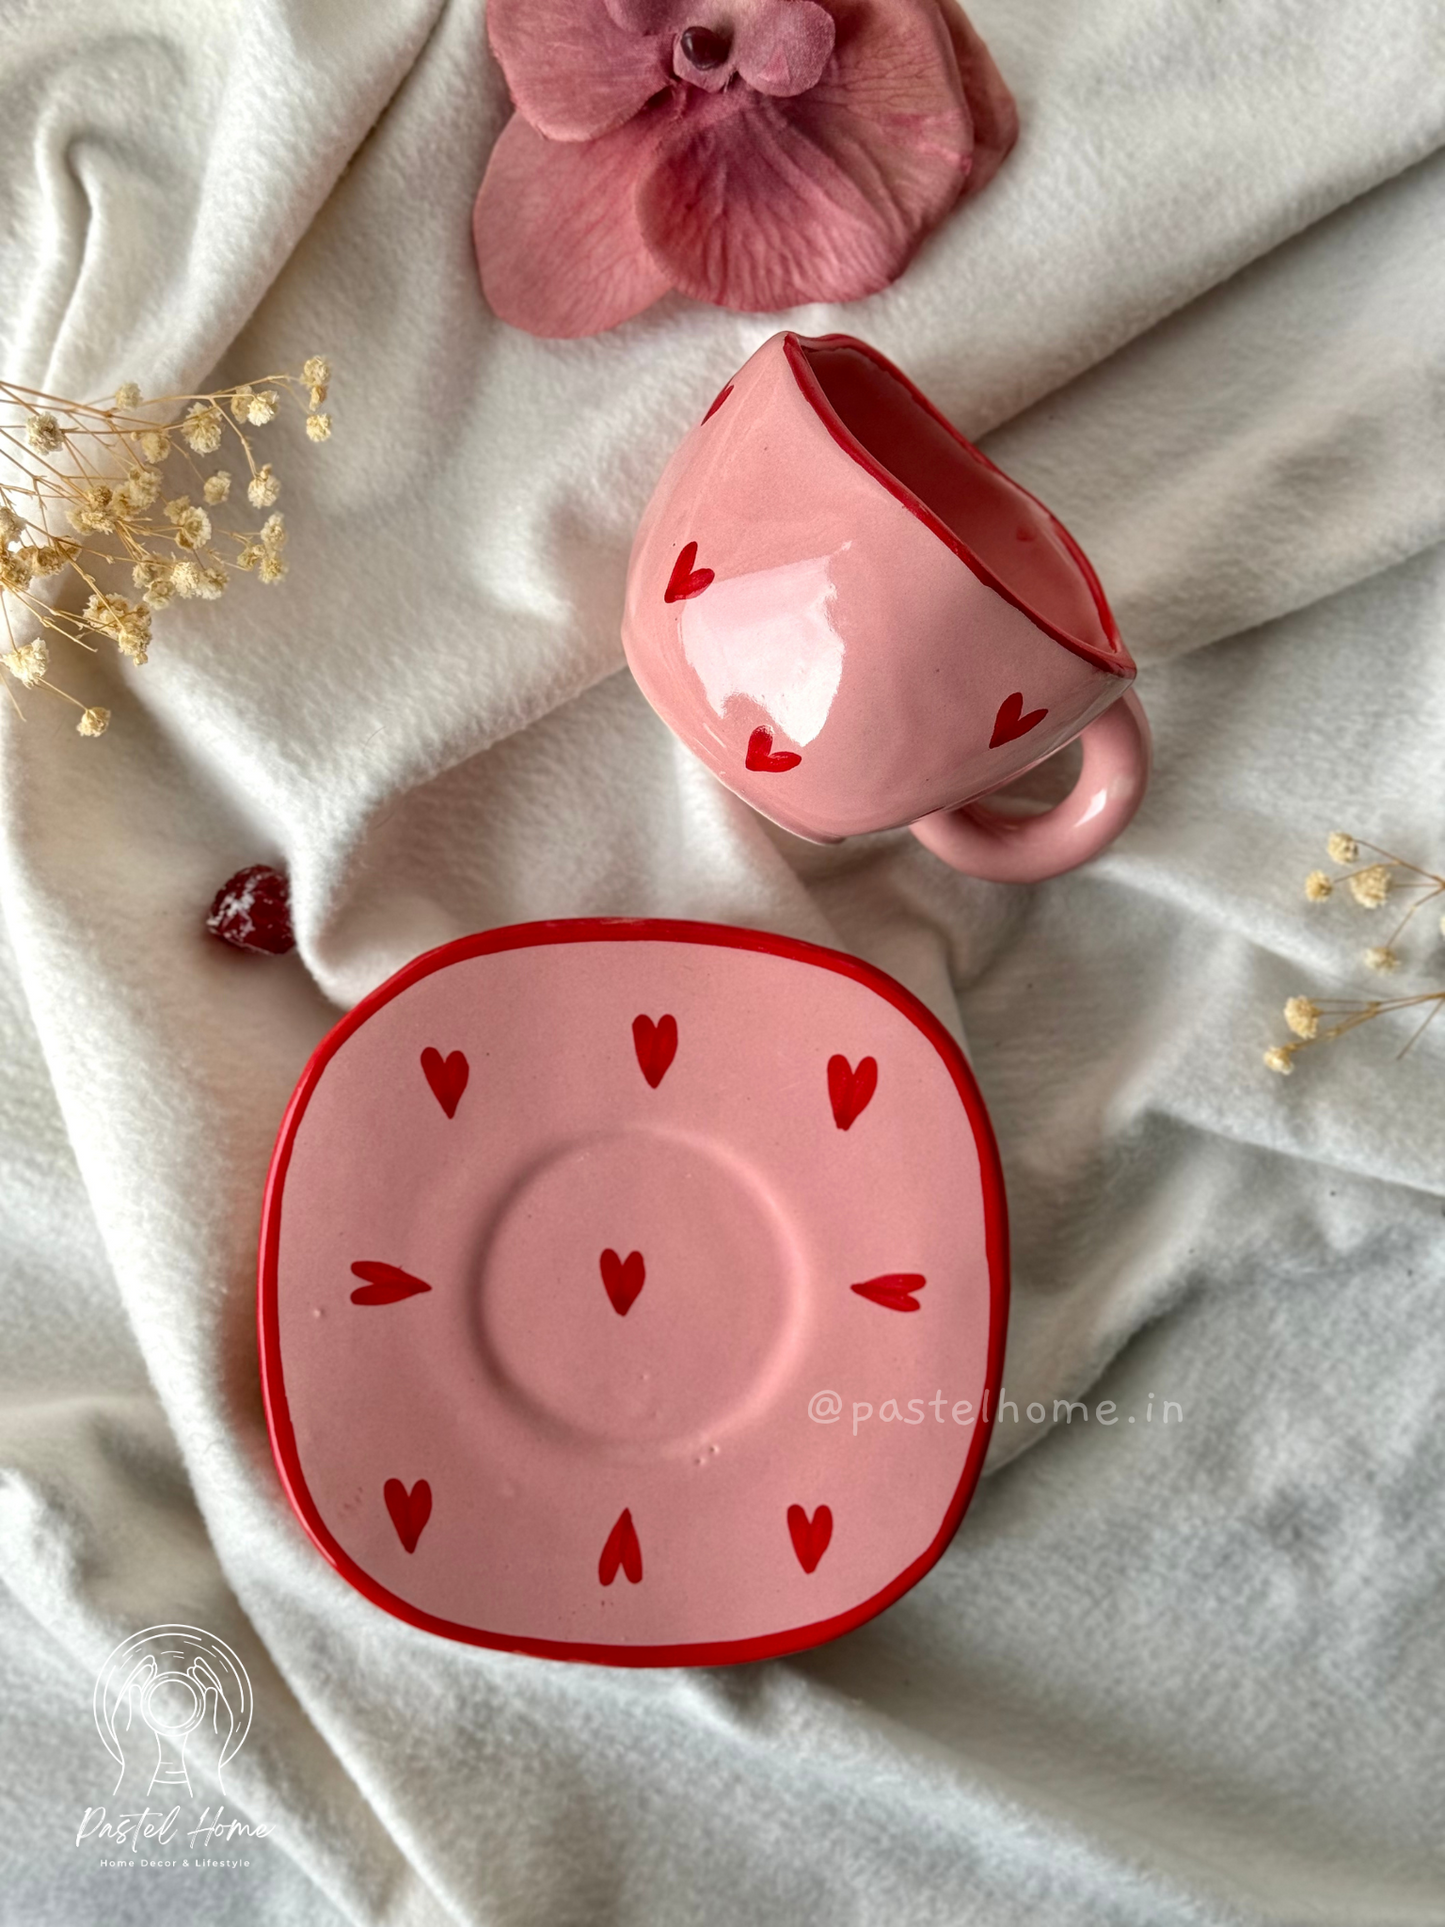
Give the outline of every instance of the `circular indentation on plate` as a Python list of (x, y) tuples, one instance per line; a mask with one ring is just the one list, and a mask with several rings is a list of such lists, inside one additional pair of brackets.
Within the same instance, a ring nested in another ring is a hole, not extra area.
[(767, 1398), (801, 1336), (804, 1296), (802, 1260), (781, 1210), (754, 1171), (723, 1150), (679, 1134), (637, 1128), (575, 1142), (532, 1169), (507, 1198), (489, 1229), (480, 1262), (478, 1309), (483, 1350), (489, 1368), (504, 1390), (534, 1412), (584, 1439), (663, 1450), (708, 1443)]

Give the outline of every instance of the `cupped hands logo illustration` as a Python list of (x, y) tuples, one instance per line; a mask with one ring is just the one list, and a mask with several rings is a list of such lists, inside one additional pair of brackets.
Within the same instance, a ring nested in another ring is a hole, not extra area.
[(172, 1788), (193, 1794), (186, 1752), (195, 1736), (204, 1730), (211, 1742), (218, 1778), (247, 1738), (252, 1718), (252, 1689), (246, 1670), (233, 1650), (213, 1633), (189, 1625), (158, 1625), (134, 1633), (113, 1650), (97, 1676), (93, 1702), (96, 1727), (103, 1744), (118, 1765), (117, 1792), (128, 1771), (142, 1764), (148, 1774), (147, 1792)]

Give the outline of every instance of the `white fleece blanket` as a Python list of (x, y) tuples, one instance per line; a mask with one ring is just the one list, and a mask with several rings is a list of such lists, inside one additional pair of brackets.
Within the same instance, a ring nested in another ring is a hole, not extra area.
[[(1275, 1080), (1259, 1066), (1289, 992), (1357, 990), (1370, 920), (1339, 901), (1307, 913), (1299, 883), (1337, 823), (1445, 867), (1439, 788), (1445, 709), (1445, 13), (1431, 0), (979, 0), (972, 13), (1020, 100), (1023, 138), (995, 185), (937, 234), (896, 289), (853, 307), (745, 319), (673, 301), (596, 341), (548, 345), (505, 330), (481, 306), (469, 248), (469, 205), (507, 104), (475, 0), (15, 0), (0, 39), (0, 368), (58, 393), (156, 392), (332, 356), (336, 439), (286, 453), (291, 579), (166, 612), (147, 668), (98, 663), (88, 689), (116, 713), (104, 742), (81, 742), (57, 703), (0, 730), (3, 1299), (0, 1303), (1, 1916), (42, 1923), (649, 1923), (649, 1927), (1442, 1922), (1445, 1030), (1401, 1062), (1388, 1020)], [(396, 1623), (342, 1583), (305, 1541), (275, 1478), (260, 1406), (254, 1336), (254, 1235), (268, 1154), (292, 1082), (336, 1015), (413, 954), (455, 934), (530, 917), (620, 912), (737, 920), (852, 949), (902, 978), (965, 1036), (1004, 1147), (1016, 1249), (1006, 1408), (979, 1498), (936, 1571), (877, 1622), (801, 1659), (716, 1672), (617, 1673), (467, 1650)], [(618, 626), (630, 532), (676, 434), (749, 351), (780, 322), (868, 336), (1066, 519), (1094, 558), (1141, 667), (1159, 774), (1135, 827), (1091, 869), (1027, 892), (957, 878), (903, 833), (821, 851), (769, 829), (673, 744), (623, 671)], [(120, 1639), (162, 1621), (207, 1627), (239, 1653), (255, 1686), (252, 1734), (225, 1774), (225, 1812), (271, 1828), (234, 1869), (107, 1867), (117, 1848), (74, 1836), (114, 1783), (89, 1704), (97, 1670)], [(265, 858), (294, 878), (300, 953), (260, 963), (204, 939), (199, 920), (222, 877)], [(1410, 948), (1410, 986), (1442, 980), (1434, 918)], [(1051, 1422), (1068, 1394), (1138, 1423)]]

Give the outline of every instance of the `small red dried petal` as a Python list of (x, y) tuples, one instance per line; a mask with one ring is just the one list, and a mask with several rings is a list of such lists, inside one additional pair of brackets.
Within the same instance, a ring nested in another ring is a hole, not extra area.
[(290, 911), (289, 884), (287, 877), (266, 865), (257, 864), (238, 871), (219, 889), (206, 919), (206, 928), (217, 938), (243, 950), (274, 955), (285, 954), (296, 946)]

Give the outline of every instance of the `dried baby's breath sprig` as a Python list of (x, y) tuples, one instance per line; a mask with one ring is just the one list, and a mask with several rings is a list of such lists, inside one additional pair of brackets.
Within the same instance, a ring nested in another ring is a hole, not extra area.
[(1297, 1036), (1307, 1041), (1312, 1040), (1319, 1034), (1320, 1007), (1313, 1000), (1302, 996), (1296, 996), (1289, 999), (1284, 1007), (1284, 1016), (1289, 1029)]
[(92, 593), (81, 618), (88, 627), (115, 640), (120, 651), (138, 665), (147, 661), (151, 630), (151, 610), (144, 603), (128, 604), (124, 596)]
[[(100, 637), (137, 667), (147, 661), (154, 613), (179, 600), (216, 600), (235, 571), (252, 572), (270, 586), (286, 576), (284, 521), (272, 512), (259, 529), (217, 525), (232, 496), (233, 469), (221, 466), (203, 474), (193, 457), (215, 455), (225, 444), (244, 462), (245, 494), (252, 510), (273, 510), (282, 486), (272, 462), (257, 461), (252, 436), (290, 406), (300, 411), (310, 441), (329, 438), (332, 418), (319, 414), (332, 374), (325, 358), (312, 356), (301, 369), (201, 395), (172, 395), (144, 400), (136, 382), (122, 382), (110, 402), (79, 402), (0, 382), (0, 684), (18, 711), (14, 688), (43, 689), (81, 710), (78, 732), (90, 738), (105, 733), (110, 710), (88, 704), (50, 680), (50, 661), (61, 643), (93, 653)], [(58, 577), (56, 595), (38, 592), (35, 584)], [(118, 592), (127, 574), (137, 601)]]
[(108, 484), (96, 482), (81, 488), (66, 512), (69, 523), (78, 533), (114, 533), (119, 505), (115, 503), (114, 492)]
[(1315, 1012), (1314, 1029), (1307, 1034), (1298, 1031), (1295, 1041), (1270, 1047), (1264, 1054), (1264, 1062), (1268, 1068), (1284, 1074), (1293, 1069), (1293, 1055), (1313, 1044), (1334, 1042), (1360, 1026), (1388, 1013), (1410, 1009), (1422, 1009), (1426, 1014), (1397, 1055), (1404, 1056), (1434, 1019), (1445, 1002), (1445, 989), (1436, 989), (1407, 996), (1361, 1000), (1338, 1000), (1291, 998), (1285, 1007), (1286, 1023), (1294, 1030), (1289, 1014), (1291, 1007), (1303, 1004)]
[(42, 545), (32, 550), (31, 561), (32, 579), (50, 577), (61, 573), (71, 559), (78, 551), (78, 545), (63, 538)]
[(1366, 909), (1378, 908), (1385, 902), (1392, 886), (1392, 877), (1388, 866), (1376, 863), (1355, 872), (1349, 879), (1350, 892), (1357, 904)]
[(63, 445), (63, 435), (55, 415), (49, 410), (35, 412), (28, 416), (25, 425), (26, 444), (35, 453), (45, 455), (58, 451)]
[(275, 389), (266, 389), (258, 392), (248, 383), (232, 392), (230, 399), (231, 412), (236, 422), (259, 426), (265, 425), (275, 418), (279, 398)]
[(208, 568), (194, 559), (186, 558), (174, 565), (170, 573), (170, 582), (176, 595), (184, 599), (215, 600), (225, 591), (228, 579), (224, 569)]
[(260, 509), (272, 507), (278, 498), (280, 491), (280, 480), (274, 476), (271, 464), (265, 463), (255, 472), (247, 488), (247, 499), (253, 508)]
[[(1445, 877), (1341, 830), (1329, 836), (1326, 850), (1333, 861), (1346, 867), (1341, 875), (1315, 870), (1306, 877), (1305, 894), (1313, 903), (1327, 900), (1342, 883), (1360, 908), (1373, 912), (1395, 894), (1410, 900), (1386, 942), (1370, 946), (1363, 952), (1365, 964), (1376, 973), (1392, 974), (1403, 965), (1396, 945), (1420, 909), (1445, 895)], [(1418, 1009), (1425, 1013), (1399, 1054), (1404, 1056), (1445, 1005), (1445, 987), (1404, 996), (1350, 1000), (1295, 995), (1285, 1003), (1283, 1015), (1293, 1041), (1269, 1047), (1262, 1056), (1266, 1067), (1282, 1075), (1291, 1074), (1297, 1052), (1319, 1042), (1332, 1042), (1380, 1016), (1399, 1010)], [(1442, 915), (1439, 928), (1445, 936), (1445, 919)]]
[(1371, 912), (1380, 908), (1393, 896), (1408, 899), (1406, 909), (1388, 939), (1366, 951), (1366, 960), (1373, 969), (1393, 969), (1397, 961), (1395, 944), (1421, 908), (1445, 894), (1445, 878), (1340, 829), (1328, 836), (1326, 849), (1333, 861), (1346, 867), (1337, 875), (1316, 869), (1305, 878), (1305, 895), (1315, 903), (1333, 896), (1338, 885), (1345, 885), (1356, 905)]
[(122, 512), (135, 515), (153, 506), (161, 492), (163, 477), (158, 469), (143, 465), (136, 465), (129, 470), (126, 482), (114, 493), (113, 501)]
[(179, 496), (164, 504), (165, 517), (174, 527), (176, 544), (187, 550), (205, 549), (210, 543), (213, 531), (211, 519), (204, 508), (191, 504), (187, 496)]
[(48, 649), (44, 641), (38, 638), (21, 645), (0, 657), (9, 673), (25, 687), (32, 687), (42, 680), (48, 667)]
[(223, 437), (224, 419), (214, 401), (197, 401), (192, 404), (180, 426), (181, 435), (189, 448), (195, 453), (212, 454), (219, 449)]

